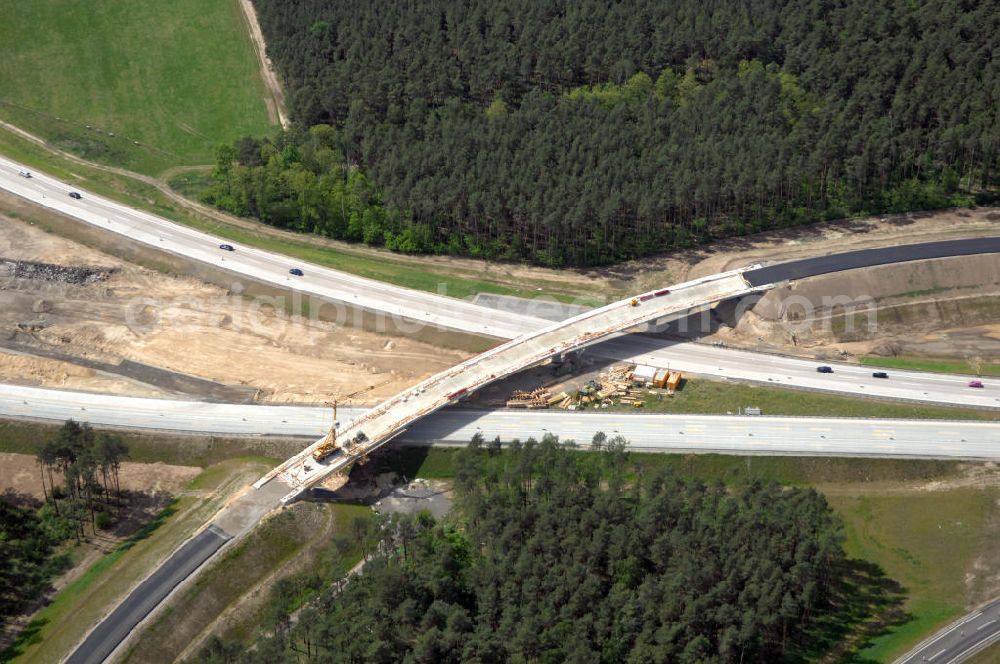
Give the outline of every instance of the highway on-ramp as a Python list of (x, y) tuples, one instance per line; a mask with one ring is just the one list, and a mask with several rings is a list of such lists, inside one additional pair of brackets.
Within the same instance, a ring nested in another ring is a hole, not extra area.
[[(467, 301), (408, 289), (314, 265), (251, 247), (237, 246), (234, 253), (217, 248), (227, 241), (73, 187), (37, 171), (28, 179), (17, 174), (28, 167), (0, 157), (0, 187), (31, 201), (91, 225), (161, 250), (273, 285), (386, 314), (403, 328), (415, 322), (504, 339), (545, 328), (551, 321), (473, 304)], [(993, 388), (979, 393), (964, 386), (970, 378), (894, 371), (890, 383), (871, 378), (870, 371), (844, 364), (835, 365), (835, 374), (816, 376), (816, 362), (797, 358), (763, 355), (634, 335), (625, 335), (596, 346), (591, 352), (615, 359), (637, 361), (713, 376), (810, 388), (818, 390), (979, 407), (1000, 407), (1000, 397)], [(979, 238), (897, 246), (836, 254), (766, 266), (744, 272), (749, 284), (757, 286), (860, 267), (911, 260), (1000, 252), (1000, 238)], [(293, 264), (304, 268), (304, 277), (294, 277), (287, 272)], [(69, 199), (69, 191), (82, 191), (81, 200)]]
[(134, 626), (140, 622), (172, 590), (231, 539), (230, 535), (215, 527), (209, 527), (188, 541), (149, 576), (114, 609), (111, 615), (92, 630), (83, 643), (65, 660), (65, 664), (100, 664), (125, 638)]

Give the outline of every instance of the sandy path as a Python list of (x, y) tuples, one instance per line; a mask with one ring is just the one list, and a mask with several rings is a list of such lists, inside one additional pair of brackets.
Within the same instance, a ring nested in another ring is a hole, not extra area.
[(289, 120), (282, 87), (273, 64), (266, 54), (266, 46), (255, 10), (250, 0), (238, 0), (248, 26), (252, 42), (260, 64), (260, 74), (270, 97), (265, 100), (272, 122), (279, 122), (283, 128), (289, 128)]

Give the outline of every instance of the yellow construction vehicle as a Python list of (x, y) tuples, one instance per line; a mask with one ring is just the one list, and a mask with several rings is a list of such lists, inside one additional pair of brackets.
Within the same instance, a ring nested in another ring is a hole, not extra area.
[(312, 453), (313, 458), (318, 461), (331, 454), (339, 450), (336, 439), (336, 429), (338, 424), (337, 419), (337, 401), (326, 404), (332, 406), (333, 412), (333, 420), (329, 431), (324, 439)]
[(639, 299), (637, 298), (632, 298), (630, 302), (631, 306), (635, 307), (639, 305)]

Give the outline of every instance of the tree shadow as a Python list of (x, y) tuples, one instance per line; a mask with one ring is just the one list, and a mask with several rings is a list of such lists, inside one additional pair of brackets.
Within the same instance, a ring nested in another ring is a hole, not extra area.
[(0, 652), (0, 663), (10, 662), (22, 655), (27, 648), (29, 646), (40, 641), (39, 632), (49, 621), (44, 618), (36, 618), (26, 625), (17, 635), (12, 644)]
[(151, 520), (144, 524), (123, 542), (119, 545), (118, 550), (123, 551), (127, 551), (138, 543), (148, 538), (168, 520), (172, 516), (177, 512), (177, 501), (174, 500), (156, 514)]
[[(372, 504), (392, 493), (398, 486), (416, 477), (430, 452), (430, 446), (386, 446), (370, 456), (366, 463), (355, 463), (351, 469), (347, 484), (334, 491), (320, 487), (314, 488), (309, 492), (307, 499), (319, 502), (341, 502), (365, 504)], [(387, 473), (395, 476), (387, 479)]]
[(803, 664), (807, 662), (835, 662), (839, 664), (873, 664), (875, 660), (861, 657), (858, 653), (870, 645), (874, 638), (886, 633), (893, 627), (905, 624), (913, 617), (902, 608), (906, 598), (906, 588), (888, 576), (878, 565), (865, 560), (847, 559), (836, 577), (835, 585), (831, 590), (827, 608), (823, 615), (816, 618), (789, 650), (789, 654), (785, 661), (789, 664)]
[(35, 496), (21, 492), (13, 488), (7, 487), (0, 495), (0, 501), (4, 502), (14, 507), (35, 510), (39, 509), (44, 503)]

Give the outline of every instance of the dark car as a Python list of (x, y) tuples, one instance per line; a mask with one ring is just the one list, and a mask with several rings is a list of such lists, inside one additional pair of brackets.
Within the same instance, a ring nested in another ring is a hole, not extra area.
[(887, 373), (880, 371), (876, 371), (878, 372), (873, 372), (872, 376), (875, 378), (886, 379), (889, 377)]
[(290, 274), (297, 276), (304, 276), (304, 274), (302, 270), (298, 268), (291, 268), (289, 271)]
[(81, 194), (75, 191), (71, 191), (70, 193), (69, 191), (69, 196), (74, 199), (79, 200), (82, 198)]
[(975, 388), (984, 388), (984, 384), (979, 380), (973, 380), (968, 383), (968, 387)]
[(228, 244), (222, 244), (218, 247), (222, 250), (229, 251), (231, 252), (235, 250), (233, 246)]
[(827, 373), (825, 374), (835, 373), (832, 367), (826, 365), (822, 365), (817, 367), (816, 371), (820, 373)]

